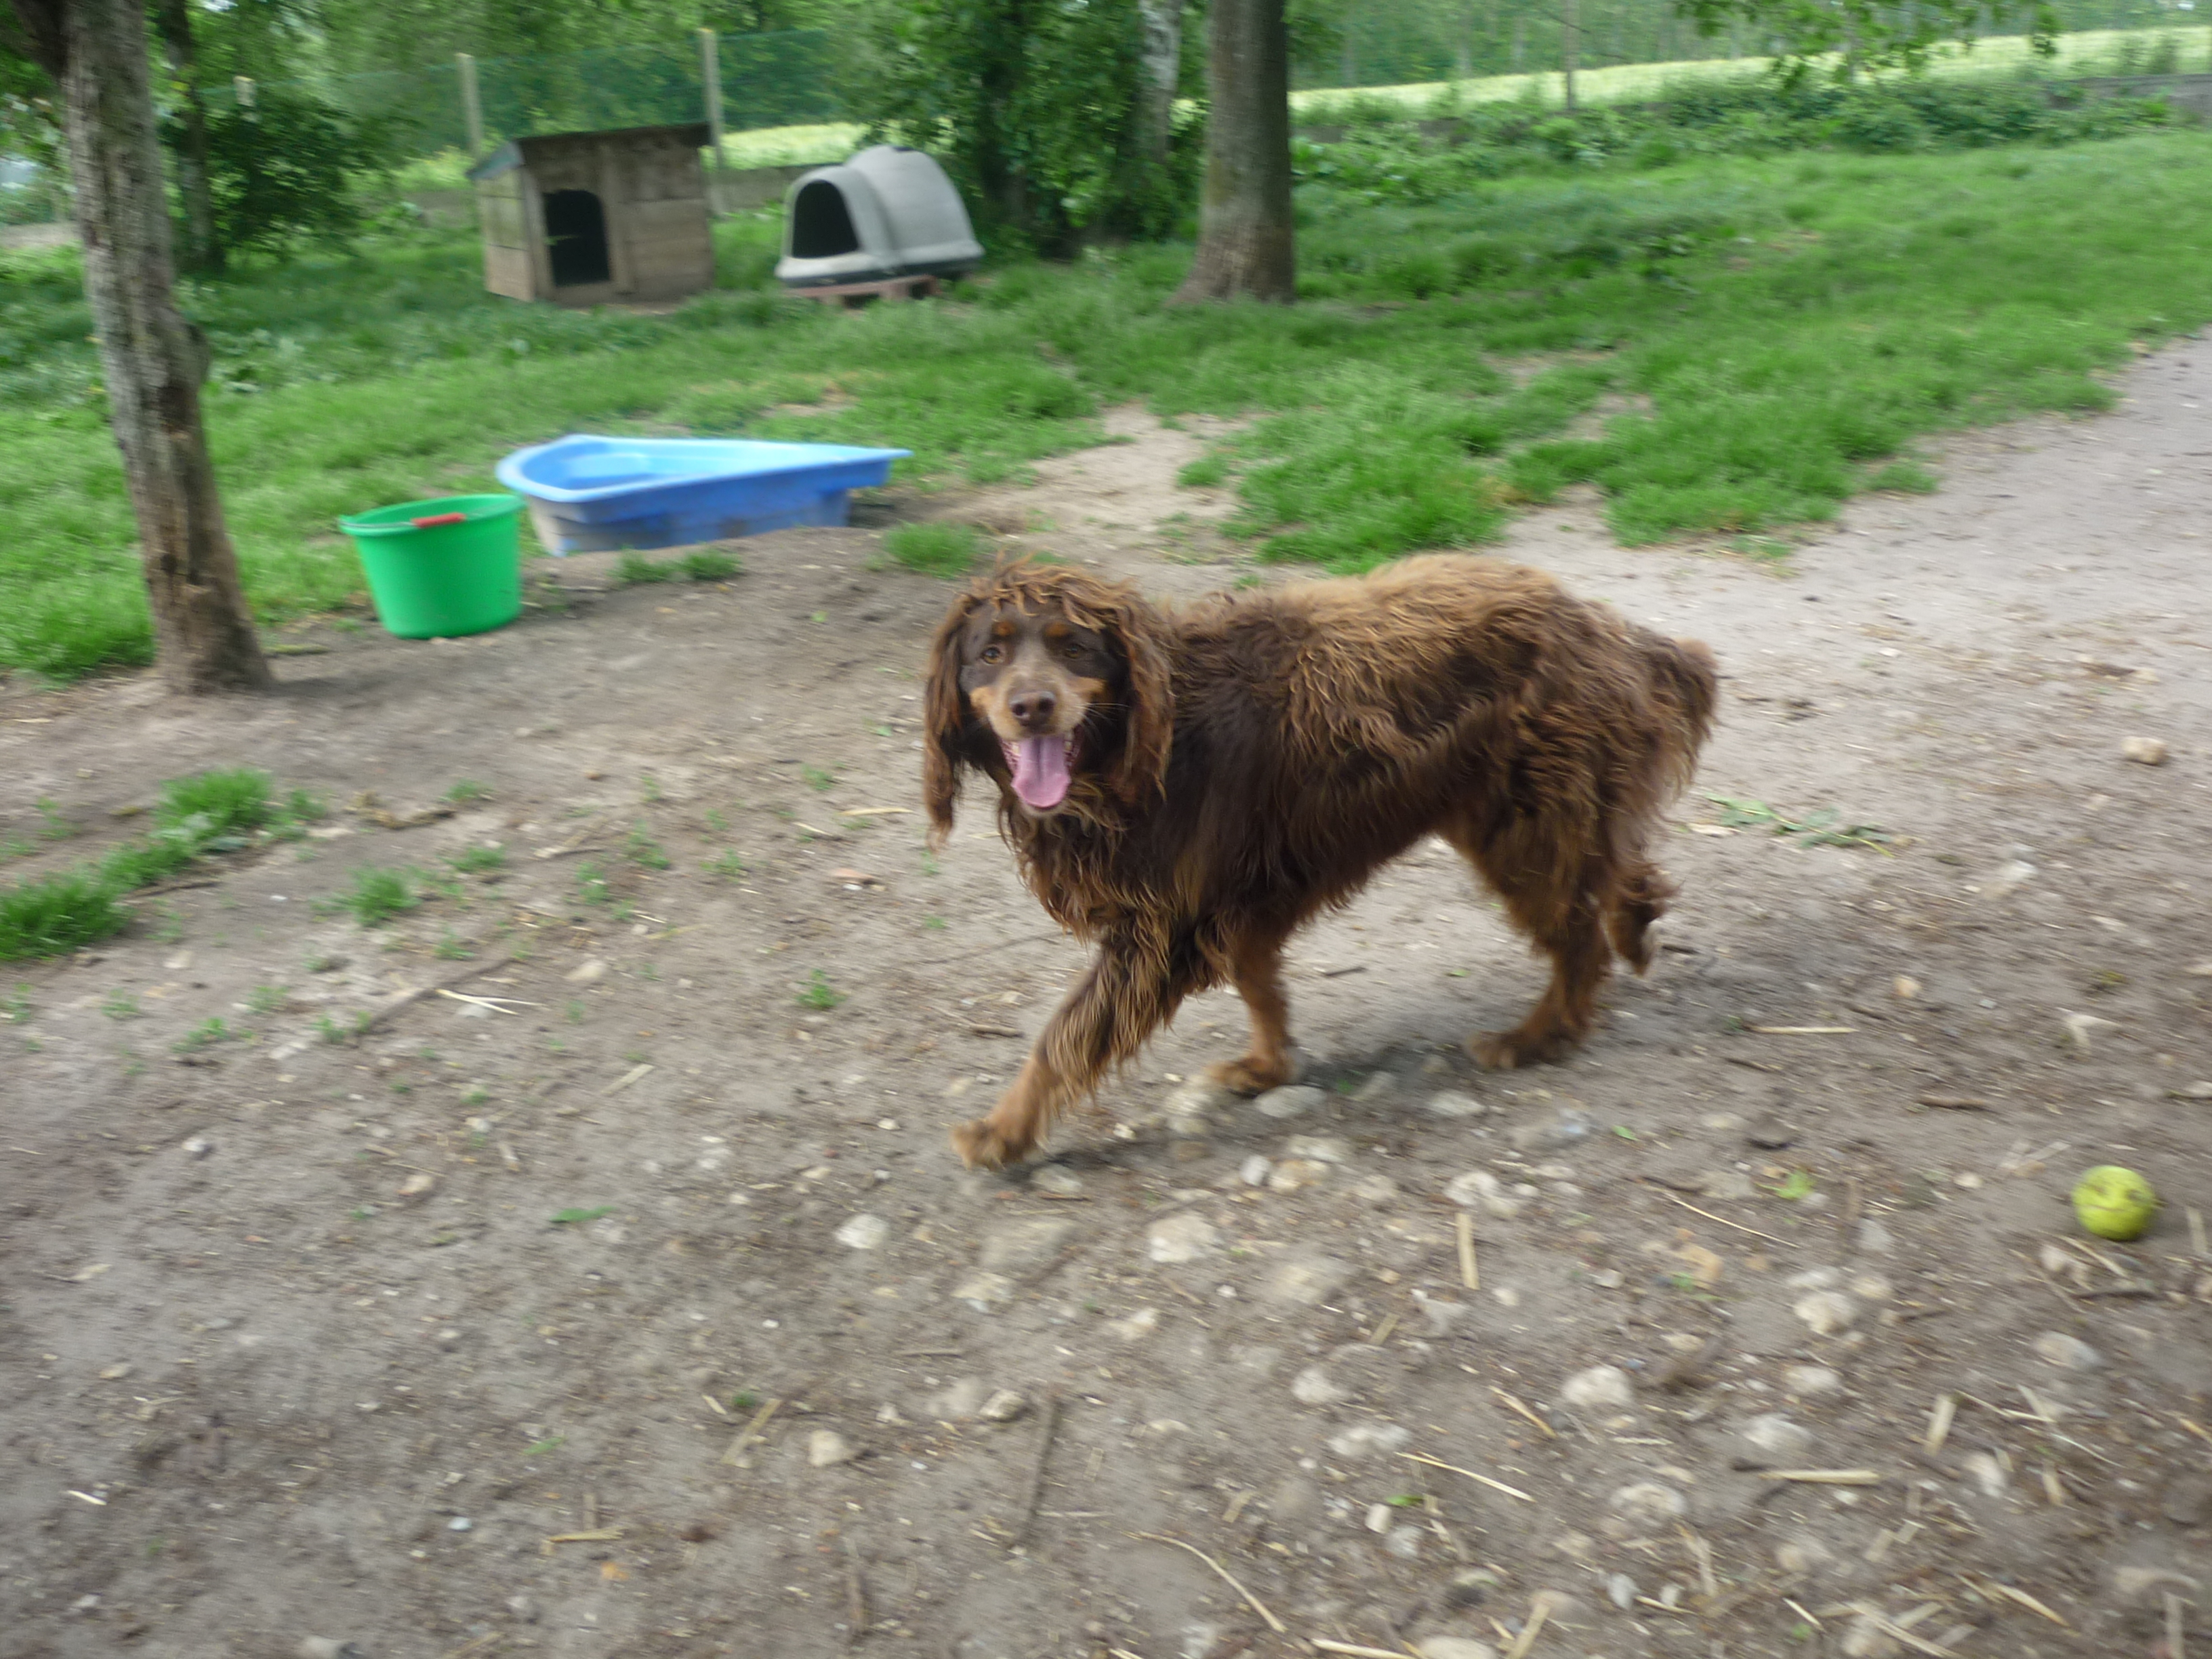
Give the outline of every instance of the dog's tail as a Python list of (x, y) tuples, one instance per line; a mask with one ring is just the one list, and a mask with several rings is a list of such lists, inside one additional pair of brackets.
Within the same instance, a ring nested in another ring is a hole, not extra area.
[(1662, 764), (1672, 788), (1686, 787), (1695, 769), (1698, 755), (1710, 733), (1717, 707), (1717, 666), (1713, 653), (1704, 642), (1646, 633), (1644, 642), (1656, 696), (1669, 709)]

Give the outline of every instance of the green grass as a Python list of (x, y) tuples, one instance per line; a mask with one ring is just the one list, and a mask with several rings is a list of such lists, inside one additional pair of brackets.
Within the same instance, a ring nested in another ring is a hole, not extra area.
[[(1299, 195), (1300, 306), (1165, 308), (1190, 255), (1182, 245), (1096, 251), (1073, 268), (1015, 264), (959, 289), (951, 301), (834, 314), (765, 291), (776, 224), (760, 214), (717, 226), (725, 286), (664, 317), (519, 306), (483, 294), (472, 239), (429, 234), (192, 289), (187, 301), (215, 344), (209, 432), (251, 595), (264, 622), (361, 602), (359, 568), (333, 520), (363, 506), (492, 487), (491, 467), (508, 449), (570, 430), (671, 431), (894, 445), (915, 451), (894, 477), (922, 487), (1016, 479), (1036, 459), (1104, 441), (1098, 412), (1111, 403), (1247, 418), (1193, 475), (1232, 484), (1259, 553), (1353, 571), (1423, 547), (1475, 544), (1570, 482), (1595, 483), (1622, 540), (1747, 534), (1830, 516), (1855, 491), (1926, 487), (1911, 455), (1924, 435), (2033, 411), (2100, 410), (2130, 349), (2212, 320), (2212, 135), (2192, 131), (1936, 153), (1709, 155), (1593, 118), (1563, 137), (1522, 135), (1510, 177), (1480, 178), (1463, 156), (1401, 186), (1311, 161)], [(0, 667), (64, 677), (151, 653), (128, 511), (70, 255), (0, 261)], [(885, 539), (890, 556), (950, 574), (974, 554), (943, 524), (905, 526)], [(1877, 122), (1850, 142), (1890, 143)]]
[(506, 862), (506, 848), (501, 845), (478, 845), (466, 848), (447, 858), (447, 861), (456, 872), (465, 874), (486, 874), (502, 869)]
[(332, 907), (353, 915), (359, 925), (365, 928), (374, 927), (419, 906), (422, 900), (414, 885), (413, 873), (406, 869), (367, 866), (356, 870), (352, 887), (331, 900)]
[(899, 525), (886, 532), (882, 544), (888, 556), (910, 570), (950, 579), (964, 575), (973, 566), (981, 553), (981, 538), (972, 526), (946, 521), (929, 521)]
[(286, 833), (293, 825), (297, 807), (312, 800), (297, 791), (286, 805), (276, 803), (269, 775), (245, 769), (196, 774), (165, 783), (153, 813), (154, 831), (112, 848), (97, 863), (0, 889), (0, 961), (61, 955), (122, 932), (132, 915), (118, 901), (125, 894), (168, 878), (206, 854), (241, 849), (258, 835)]
[(718, 548), (702, 548), (664, 562), (652, 560), (637, 552), (624, 552), (619, 559), (613, 576), (623, 585), (679, 580), (711, 581), (722, 580), (741, 573), (741, 562), (734, 555)]

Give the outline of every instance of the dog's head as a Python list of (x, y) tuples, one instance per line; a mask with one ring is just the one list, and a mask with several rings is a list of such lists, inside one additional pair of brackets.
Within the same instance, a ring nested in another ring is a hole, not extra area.
[(975, 582), (951, 606), (934, 640), (926, 706), (925, 793), (933, 831), (939, 838), (951, 828), (963, 765), (987, 772), (998, 782), (1011, 810), (1042, 818), (1066, 811), (1091, 811), (1134, 805), (1163, 785), (1173, 714), (1167, 623), (1133, 589), (1062, 567), (1017, 562)]

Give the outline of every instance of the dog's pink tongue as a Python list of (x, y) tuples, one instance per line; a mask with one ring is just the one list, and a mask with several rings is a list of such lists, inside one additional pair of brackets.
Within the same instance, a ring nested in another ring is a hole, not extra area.
[(1012, 786), (1019, 797), (1031, 807), (1043, 811), (1059, 805), (1067, 793), (1071, 782), (1067, 763), (1068, 738), (1065, 736), (1029, 738), (1008, 746), (1013, 767)]

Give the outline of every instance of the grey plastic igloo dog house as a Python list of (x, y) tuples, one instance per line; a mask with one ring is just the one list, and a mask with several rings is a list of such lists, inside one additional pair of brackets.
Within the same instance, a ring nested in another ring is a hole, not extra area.
[(783, 253), (775, 272), (787, 287), (800, 289), (878, 283), (902, 277), (957, 276), (972, 268), (983, 256), (963, 204), (942, 168), (927, 155), (904, 146), (880, 145), (860, 152), (843, 163), (814, 169), (793, 182), (787, 195)]

